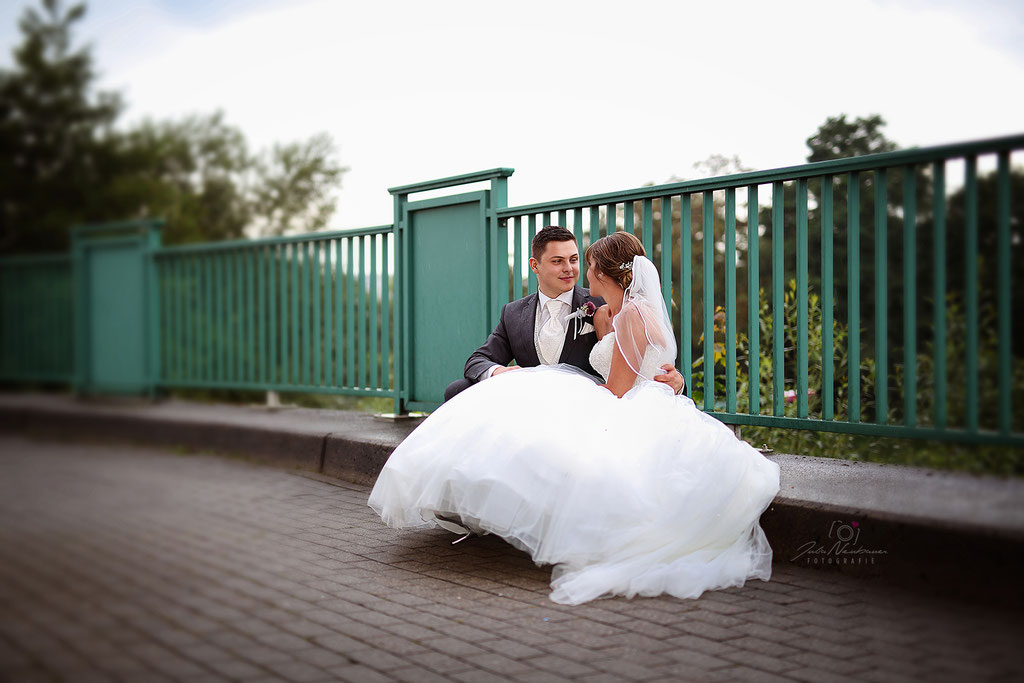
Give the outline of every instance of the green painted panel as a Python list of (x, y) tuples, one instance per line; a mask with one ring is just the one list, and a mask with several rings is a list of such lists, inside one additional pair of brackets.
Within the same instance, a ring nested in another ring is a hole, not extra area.
[(463, 376), (465, 360), (484, 340), (488, 334), (486, 302), (490, 300), (486, 294), (487, 252), (484, 205), (487, 193), (470, 194), (409, 204), (409, 290), (415, 294), (408, 303), (410, 307), (410, 401), (441, 404), (446, 385)]
[(140, 256), (139, 247), (132, 245), (119, 247), (106, 246), (101, 249), (89, 250), (87, 278), (90, 296), (89, 317), (89, 370), (90, 388), (98, 390), (131, 393), (144, 391), (147, 387), (145, 334), (143, 323), (145, 319), (145, 302), (144, 261)]

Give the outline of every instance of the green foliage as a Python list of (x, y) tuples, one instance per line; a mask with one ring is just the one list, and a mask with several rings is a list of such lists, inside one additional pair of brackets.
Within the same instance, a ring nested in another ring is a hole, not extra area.
[(858, 117), (852, 121), (846, 121), (846, 114), (842, 114), (837, 117), (828, 117), (815, 133), (807, 139), (806, 143), (810, 151), (806, 161), (813, 162), (894, 151), (899, 148), (894, 142), (887, 140), (881, 130), (885, 125), (885, 121), (878, 113), (865, 117)]
[(119, 96), (111, 92), (90, 93), (90, 86), (96, 75), (88, 49), (71, 49), (70, 27), (84, 16), (85, 6), (78, 4), (65, 11), (60, 0), (44, 0), (41, 10), (27, 9), (18, 23), (25, 40), (13, 50), (15, 70), (0, 69), (0, 251), (55, 248), (63, 244), (69, 222), (94, 216), (94, 202), (89, 190), (101, 182), (103, 165), (109, 152), (106, 142), (122, 106)]
[(43, 0), (42, 10), (27, 9), (19, 23), (25, 40), (14, 50), (15, 68), (0, 71), (0, 253), (65, 249), (70, 225), (142, 217), (165, 217), (164, 244), (310, 231), (325, 227), (335, 208), (333, 193), (347, 169), (338, 164), (336, 146), (326, 133), (251, 154), (243, 132), (227, 123), (221, 113), (192, 115), (176, 121), (145, 121), (125, 130), (114, 127), (123, 107), (117, 93), (92, 92), (96, 75), (88, 48), (71, 49), (73, 27), (86, 13), (82, 3), (64, 12), (60, 0)]
[[(755, 447), (765, 444), (780, 452), (1008, 475), (1024, 475), (1024, 449), (999, 446), (984, 446), (794, 429), (742, 426), (742, 436)], [(948, 295), (946, 307), (946, 361), (948, 425), (962, 426), (966, 418), (966, 327), (962, 301), (957, 293)], [(808, 293), (808, 416), (819, 419), (823, 416), (823, 372), (825, 355), (821, 302), (816, 293)], [(759, 311), (758, 394), (757, 413), (773, 415), (773, 320), (768, 298), (761, 290)], [(998, 402), (998, 341), (995, 334), (983, 334), (979, 340), (980, 412), (983, 427), (994, 429)], [(834, 413), (836, 421), (848, 421), (850, 399), (849, 330), (842, 323), (833, 321)], [(934, 341), (925, 342), (917, 354), (917, 388), (915, 399), (918, 426), (927, 427), (934, 424), (935, 399), (934, 384)], [(797, 314), (796, 280), (789, 280), (784, 296), (783, 334), (785, 390), (795, 390)], [(725, 311), (719, 307), (715, 317), (714, 363), (715, 411), (726, 412), (726, 362)], [(749, 412), (750, 381), (750, 339), (746, 334), (737, 334), (737, 413)], [(892, 365), (886, 390), (889, 398), (888, 420), (891, 425), (904, 423), (905, 367), (899, 363)], [(865, 421), (875, 421), (875, 359), (865, 356), (859, 364), (861, 418)], [(693, 362), (691, 397), (700, 408), (704, 405), (704, 356)], [(1011, 405), (1020, 405), (1024, 398), (1024, 362), (1013, 363)], [(996, 330), (996, 311), (989, 302), (980, 308), (980, 330)], [(784, 402), (783, 416), (798, 417), (795, 396)], [(1020, 431), (1024, 419), (1018, 418), (1014, 428)]]

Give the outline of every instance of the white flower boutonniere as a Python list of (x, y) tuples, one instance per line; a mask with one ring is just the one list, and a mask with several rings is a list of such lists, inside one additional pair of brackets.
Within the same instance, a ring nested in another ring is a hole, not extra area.
[(574, 320), (574, 340), (579, 336), (580, 330), (583, 324), (583, 318), (592, 317), (597, 310), (597, 306), (591, 301), (587, 301), (575, 311), (568, 316), (568, 320)]

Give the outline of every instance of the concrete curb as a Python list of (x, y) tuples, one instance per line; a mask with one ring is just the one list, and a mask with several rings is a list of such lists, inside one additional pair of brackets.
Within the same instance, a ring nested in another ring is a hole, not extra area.
[[(894, 583), (920, 592), (1024, 606), (1024, 594), (1018, 578), (1024, 555), (1024, 480), (981, 477), (896, 466), (777, 454), (770, 457), (781, 465), (782, 490), (760, 519), (777, 561)], [(131, 401), (79, 402), (64, 396), (0, 394), (0, 430), (48, 437), (112, 439), (150, 445), (187, 448), (243, 457), (268, 465), (305, 471), (364, 485), (371, 485), (392, 451), (416, 425), (417, 421), (390, 423), (362, 413), (193, 404), (169, 401), (162, 403)]]

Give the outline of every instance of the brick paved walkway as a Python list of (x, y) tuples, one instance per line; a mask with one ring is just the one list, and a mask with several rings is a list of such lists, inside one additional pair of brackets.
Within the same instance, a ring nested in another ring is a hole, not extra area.
[(445, 532), (398, 532), (386, 529), (366, 506), (367, 487), (323, 481), (232, 460), (136, 448), (39, 442), (0, 436), (0, 680), (377, 681), (514, 680), (806, 680), (1009, 680), (1024, 677), (1019, 645), (1024, 639), (1021, 615), (994, 608), (918, 596), (873, 583), (776, 562), (772, 579), (686, 601), (669, 598), (600, 600), (575, 608), (547, 602), (549, 572), (494, 537), (470, 539), (453, 547)]

